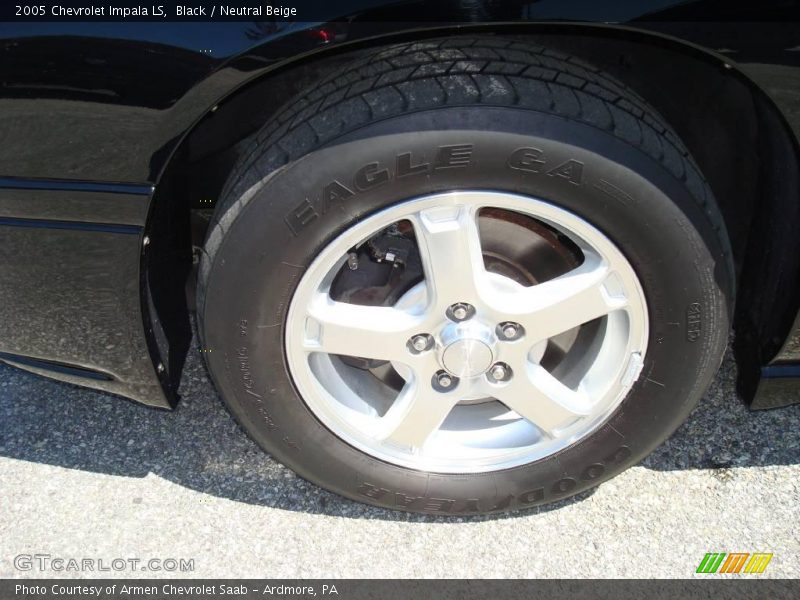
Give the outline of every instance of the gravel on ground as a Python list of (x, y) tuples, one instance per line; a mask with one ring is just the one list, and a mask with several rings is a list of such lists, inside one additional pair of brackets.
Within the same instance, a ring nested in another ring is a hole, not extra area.
[(735, 395), (735, 365), (729, 356), (701, 404), (672, 438), (638, 466), (583, 496), (529, 512), (498, 517), (444, 518), (385, 511), (346, 500), (307, 483), (266, 455), (242, 432), (224, 408), (196, 351), (187, 363), (181, 387), (182, 401), (174, 413), (151, 409), (108, 395), (45, 379), (0, 365), (0, 577), (94, 577), (97, 572), (18, 571), (15, 556), (41, 554), (64, 558), (90, 558), (110, 564), (113, 559), (194, 559), (194, 571), (182, 572), (127, 570), (102, 575), (128, 577), (211, 577), (691, 577), (706, 552), (767, 552), (775, 554), (763, 577), (800, 577), (800, 406), (751, 413)]

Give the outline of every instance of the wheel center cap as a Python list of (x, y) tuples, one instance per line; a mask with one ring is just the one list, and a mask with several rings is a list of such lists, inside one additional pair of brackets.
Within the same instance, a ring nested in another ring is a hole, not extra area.
[(494, 354), (493, 347), (496, 341), (490, 329), (477, 322), (473, 321), (468, 323), (458, 323), (451, 324), (444, 329), (441, 335), (443, 348), (440, 359), (442, 366), (451, 374), (460, 378), (466, 378), (475, 377), (484, 373), (490, 368), (494, 360)]
[(474, 377), (486, 372), (493, 362), (493, 353), (488, 345), (477, 339), (468, 338), (459, 340), (447, 346), (442, 355), (443, 365), (447, 371), (456, 376), (462, 378)]

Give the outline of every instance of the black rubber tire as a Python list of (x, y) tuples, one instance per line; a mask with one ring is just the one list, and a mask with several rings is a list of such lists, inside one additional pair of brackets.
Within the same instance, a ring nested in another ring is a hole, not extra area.
[[(455, 38), (393, 46), (372, 52), (293, 101), (257, 134), (230, 178), (207, 238), (199, 279), (199, 328), (210, 372), (229, 409), (259, 445), (303, 477), (341, 495), (380, 506), (435, 514), (469, 514), (509, 510), (559, 500), (594, 486), (641, 460), (674, 431), (695, 405), (718, 368), (727, 341), (734, 279), (727, 234), (710, 190), (682, 143), (653, 110), (632, 92), (586, 63), (518, 40), (495, 38)], [(376, 210), (415, 196), (454, 189), (504, 190), (544, 199), (578, 214), (601, 230), (621, 248), (641, 279), (650, 311), (650, 338), (642, 374), (617, 411), (594, 433), (555, 455), (521, 467), (485, 474), (447, 475), (410, 470), (376, 460), (338, 439), (315, 418), (297, 393), (286, 366), (282, 337), (289, 301), (305, 267), (341, 230)], [(362, 167), (376, 163), (390, 175), (375, 185), (355, 176)], [(416, 175), (399, 176), (398, 157), (410, 153), (413, 165), (428, 165)], [(454, 166), (450, 146), (461, 146), (469, 163)], [(536, 148), (522, 163), (511, 156), (521, 148)]]

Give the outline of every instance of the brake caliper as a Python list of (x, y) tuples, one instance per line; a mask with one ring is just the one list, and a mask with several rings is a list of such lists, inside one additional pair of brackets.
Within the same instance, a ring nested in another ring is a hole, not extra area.
[[(364, 306), (392, 306), (412, 287), (424, 278), (418, 249), (412, 233), (402, 233), (397, 226), (393, 225), (357, 247), (352, 249), (345, 264), (337, 274), (331, 286), (330, 295), (333, 300)], [(352, 357), (342, 357), (343, 361), (352, 366), (368, 369), (380, 366), (384, 361)]]

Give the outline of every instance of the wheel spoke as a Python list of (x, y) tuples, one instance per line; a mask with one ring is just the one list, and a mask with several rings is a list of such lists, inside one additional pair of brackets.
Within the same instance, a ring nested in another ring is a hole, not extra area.
[(567, 424), (576, 417), (591, 414), (591, 403), (588, 397), (567, 387), (540, 365), (529, 365), (525, 372), (516, 374), (512, 380), (493, 393), (494, 397), (551, 436), (554, 436), (554, 430)]
[(484, 271), (483, 260), (477, 220), (477, 211), (476, 207), (453, 204), (424, 210), (417, 213), (413, 221), (429, 292), (437, 306), (442, 307), (466, 299), (476, 298), (480, 287), (479, 279)]
[(391, 407), (381, 420), (376, 436), (379, 440), (419, 450), (436, 430), (437, 431), (452, 409), (458, 402), (458, 393), (442, 393), (434, 390), (429, 380), (415, 377), (405, 385)]
[(606, 264), (598, 260), (587, 260), (583, 265), (555, 279), (508, 294), (503, 294), (499, 300), (513, 319), (518, 321), (523, 325), (530, 336), (531, 341), (545, 340), (627, 306), (627, 300), (624, 296), (612, 295), (605, 285), (612, 272)]
[(404, 311), (390, 307), (357, 305), (334, 301), (326, 295), (322, 295), (309, 309), (305, 327), (304, 346), (306, 350), (361, 357), (374, 359), (408, 361), (411, 356), (406, 344), (419, 322), (419, 318)]

